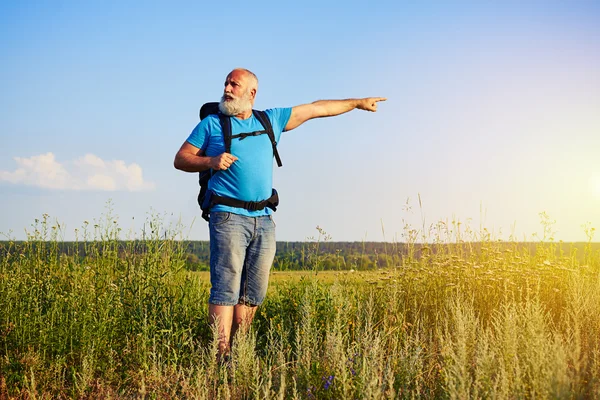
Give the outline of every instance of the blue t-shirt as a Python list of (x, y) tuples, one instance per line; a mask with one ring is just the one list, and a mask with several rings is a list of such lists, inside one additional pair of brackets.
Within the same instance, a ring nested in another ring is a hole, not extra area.
[[(208, 189), (218, 195), (238, 199), (244, 201), (261, 201), (270, 197), (272, 193), (273, 157), (273, 149), (267, 133), (261, 135), (245, 137), (241, 141), (238, 137), (231, 140), (231, 153), (238, 158), (227, 170), (215, 172), (209, 182)], [(187, 140), (190, 144), (203, 150), (205, 155), (211, 157), (219, 155), (225, 151), (224, 140), (218, 115), (209, 115), (201, 121), (193, 130)], [(282, 132), (288, 122), (291, 115), (292, 108), (274, 108), (265, 111), (272, 124), (276, 142), (279, 143)], [(245, 120), (231, 117), (232, 135), (264, 130), (262, 124), (253, 116)], [(218, 205), (214, 205), (210, 211), (217, 211), (230, 212), (252, 217), (272, 214), (272, 210), (268, 207), (258, 211), (251, 211), (241, 208)]]

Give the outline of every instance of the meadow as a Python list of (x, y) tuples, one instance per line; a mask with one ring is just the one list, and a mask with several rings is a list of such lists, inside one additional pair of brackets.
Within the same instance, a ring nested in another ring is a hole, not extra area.
[(77, 233), (80, 245), (69, 255), (61, 251), (61, 227), (45, 216), (32, 226), (27, 242), (4, 241), (0, 246), (0, 398), (303, 399), (413, 399), (600, 398), (600, 252), (592, 246), (594, 228), (584, 227), (590, 241), (581, 249), (543, 235), (533, 250), (516, 242), (497, 241), (486, 231), (462, 231), (459, 224), (438, 224), (426, 233), (407, 228), (402, 254), (389, 254), (399, 264), (367, 271), (322, 271), (317, 241), (312, 248), (313, 268), (307, 271), (273, 271), (268, 296), (248, 334), (236, 338), (228, 364), (216, 361), (217, 343), (207, 321), (206, 302), (209, 286), (206, 273), (186, 270), (185, 239), (178, 227), (162, 226), (158, 219), (150, 222), (142, 240), (125, 240), (116, 220), (109, 215), (95, 224), (86, 223)]

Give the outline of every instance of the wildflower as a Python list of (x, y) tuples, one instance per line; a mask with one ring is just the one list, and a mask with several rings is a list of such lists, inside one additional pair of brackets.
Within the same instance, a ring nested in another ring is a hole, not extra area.
[(356, 372), (353, 366), (354, 366), (354, 361), (357, 354), (355, 353), (354, 357), (349, 357), (347, 362), (346, 363), (349, 369), (352, 376), (356, 376)]
[(333, 383), (334, 377), (335, 377), (334, 375), (330, 375), (330, 376), (326, 378), (324, 377), (322, 378), (324, 382), (324, 384), (323, 386), (325, 390), (328, 390), (329, 388)]

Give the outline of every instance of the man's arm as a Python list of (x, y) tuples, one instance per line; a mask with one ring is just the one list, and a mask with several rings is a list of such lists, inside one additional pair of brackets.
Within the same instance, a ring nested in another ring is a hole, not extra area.
[(226, 152), (214, 157), (204, 156), (203, 151), (186, 141), (181, 147), (175, 156), (174, 165), (175, 168), (186, 172), (200, 172), (208, 169), (221, 170), (225, 170), (229, 168), (238, 158)]
[(378, 97), (371, 97), (369, 98), (337, 100), (320, 100), (309, 104), (305, 104), (293, 107), (291, 115), (284, 131), (292, 130), (308, 120), (315, 118), (327, 117), (339, 115), (355, 109), (359, 109), (373, 112), (377, 111), (377, 102), (388, 100), (386, 98)]

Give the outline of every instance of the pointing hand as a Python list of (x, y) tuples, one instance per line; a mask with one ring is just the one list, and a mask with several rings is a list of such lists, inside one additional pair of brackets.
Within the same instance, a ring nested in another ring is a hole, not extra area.
[(369, 97), (371, 98), (366, 98), (360, 99), (358, 104), (357, 107), (359, 109), (374, 112), (378, 111), (377, 110), (377, 103), (382, 101), (386, 101), (387, 99), (388, 98), (378, 97)]

